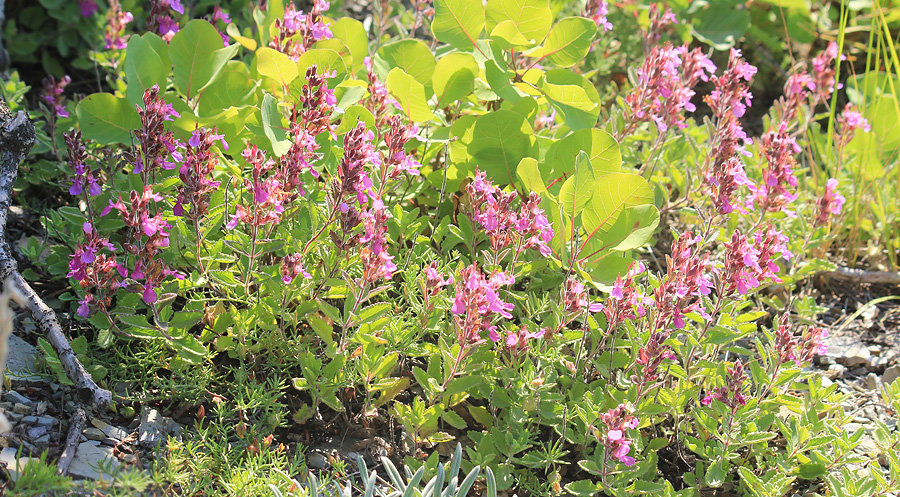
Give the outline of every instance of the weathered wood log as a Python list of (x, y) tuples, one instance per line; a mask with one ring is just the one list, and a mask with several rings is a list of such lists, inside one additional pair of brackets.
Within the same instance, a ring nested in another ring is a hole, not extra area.
[(824, 272), (820, 274), (832, 279), (874, 284), (900, 285), (900, 273), (885, 271), (869, 271), (843, 267), (839, 267), (832, 271)]
[(36, 136), (34, 126), (23, 111), (13, 115), (4, 101), (0, 98), (0, 280), (6, 280), (25, 297), (25, 307), (30, 313), (38, 328), (42, 330), (58, 355), (64, 370), (77, 389), (78, 398), (85, 403), (102, 410), (111, 402), (111, 392), (98, 386), (80, 362), (65, 335), (55, 313), (30, 286), (18, 270), (12, 251), (6, 239), (6, 227), (9, 208), (11, 204), (13, 187), (16, 180), (19, 164), (27, 155), (34, 143)]

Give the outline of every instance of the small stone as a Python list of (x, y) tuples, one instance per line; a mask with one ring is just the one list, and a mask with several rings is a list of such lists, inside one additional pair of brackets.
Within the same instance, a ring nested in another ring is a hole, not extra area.
[(40, 437), (34, 440), (35, 445), (47, 446), (50, 442), (50, 434), (45, 434)]
[(872, 356), (880, 356), (883, 350), (881, 346), (877, 345), (871, 345), (867, 347), (869, 351)]
[(8, 376), (12, 382), (32, 382), (42, 380), (39, 376), (32, 374), (36, 371), (35, 364), (38, 353), (36, 348), (14, 334), (9, 336), (7, 362)]
[(83, 478), (95, 479), (103, 479), (104, 475), (108, 481), (110, 477), (100, 472), (99, 466), (102, 462), (105, 467), (113, 468), (118, 466), (120, 462), (115, 458), (113, 448), (109, 447), (101, 446), (96, 442), (86, 442), (79, 445), (76, 451), (75, 456), (69, 469), (71, 475)]
[(317, 452), (313, 452), (309, 454), (307, 459), (307, 463), (309, 467), (317, 469), (327, 469), (330, 467), (327, 457), (321, 453)]
[(823, 388), (827, 388), (834, 384), (834, 381), (828, 377), (827, 376), (823, 376), (821, 380), (821, 384)]
[(14, 403), (12, 404), (18, 403), (27, 405), (31, 406), (32, 402), (31, 400), (15, 391), (9, 391), (4, 394), (5, 399), (9, 402)]
[(13, 407), (13, 412), (24, 415), (30, 415), (33, 409), (29, 406), (21, 403), (16, 403)]
[(22, 419), (22, 423), (29, 425), (33, 425), (37, 423), (38, 417), (36, 416), (26, 416)]
[(60, 422), (57, 419), (50, 416), (38, 416), (34, 425), (39, 426), (44, 426), (50, 428), (54, 426)]
[(882, 377), (882, 381), (887, 384), (893, 383), (900, 375), (900, 365), (896, 365), (890, 367), (886, 369)]
[(846, 371), (846, 367), (840, 364), (831, 364), (828, 368), (827, 373), (827, 377), (832, 378), (830, 379), (835, 379), (842, 376)]
[(146, 447), (154, 447), (166, 441), (166, 435), (170, 435), (178, 437), (184, 428), (167, 417), (161, 416), (159, 412), (154, 409), (148, 409), (142, 413), (138, 430), (138, 439), (140, 444)]
[(122, 454), (121, 459), (124, 462), (128, 464), (134, 464), (138, 461), (136, 455), (132, 454)]
[(23, 420), (25, 416), (17, 413), (8, 411), (4, 413), (9, 421), (14, 422), (12, 423), (17, 423)]
[(867, 345), (860, 341), (851, 337), (843, 336), (829, 336), (825, 341), (828, 348), (827, 356), (832, 357), (839, 363), (843, 364), (849, 368), (861, 366), (867, 368), (871, 363), (872, 355)]
[(27, 435), (29, 439), (35, 440), (46, 434), (50, 430), (46, 427), (36, 426), (31, 428), (27, 431)]
[(869, 373), (866, 377), (866, 385), (867, 389), (872, 390), (877, 390), (879, 385), (879, 380), (878, 376), (874, 373)]
[(104, 438), (101, 442), (102, 445), (110, 446), (114, 447), (118, 445), (119, 441), (115, 439), (111, 438)]
[(89, 427), (84, 430), (83, 433), (88, 440), (99, 441), (103, 440), (106, 436), (103, 431), (93, 427)]
[(0, 453), (0, 463), (3, 463), (9, 472), (10, 478), (13, 482), (17, 481), (21, 472), (25, 466), (33, 462), (38, 462), (40, 459), (25, 457), (17, 457), (17, 448), (5, 448)]

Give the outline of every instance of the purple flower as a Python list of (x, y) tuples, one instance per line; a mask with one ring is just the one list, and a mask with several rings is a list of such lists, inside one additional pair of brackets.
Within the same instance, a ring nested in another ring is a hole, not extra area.
[(81, 15), (84, 19), (90, 17), (100, 9), (94, 0), (79, 0), (78, 2), (80, 10)]

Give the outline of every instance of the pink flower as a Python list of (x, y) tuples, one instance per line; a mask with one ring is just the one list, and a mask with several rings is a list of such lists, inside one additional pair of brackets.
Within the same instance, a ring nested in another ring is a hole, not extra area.
[[(497, 292), (501, 286), (512, 284), (512, 278), (501, 272), (494, 272), (487, 278), (474, 263), (462, 270), (457, 278), (455, 298), (451, 310), (454, 316), (458, 339), (461, 346), (473, 346), (485, 342), (480, 334), (490, 330), (492, 316), (498, 314), (508, 319), (512, 317), (511, 312), (514, 308), (514, 304), (502, 301)], [(496, 341), (500, 340), (499, 334), (495, 334)]]
[(824, 195), (817, 200), (817, 207), (818, 213), (814, 225), (819, 226), (826, 224), (831, 216), (836, 216), (841, 214), (843, 205), (846, 201), (845, 197), (837, 192), (838, 180), (834, 178), (830, 178), (826, 183), (826, 189)]
[(282, 280), (285, 284), (289, 284), (296, 278), (301, 275), (306, 279), (312, 279), (311, 275), (302, 267), (302, 254), (298, 253), (294, 253), (286, 256), (283, 258), (281, 270)]
[(635, 458), (628, 456), (633, 441), (625, 436), (625, 429), (636, 429), (638, 425), (637, 417), (627, 414), (626, 407), (623, 403), (615, 408), (610, 409), (601, 415), (601, 420), (606, 426), (606, 434), (599, 440), (613, 457), (627, 466), (631, 466), (635, 464)]

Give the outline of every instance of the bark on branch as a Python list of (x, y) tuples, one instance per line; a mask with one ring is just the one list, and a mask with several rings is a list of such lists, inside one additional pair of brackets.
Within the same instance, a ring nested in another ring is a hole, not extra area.
[(857, 269), (842, 267), (838, 267), (836, 270), (824, 272), (822, 274), (833, 279), (866, 283), (877, 284), (900, 285), (900, 273), (883, 271), (868, 271)]
[(13, 115), (4, 101), (0, 98), (0, 280), (6, 280), (25, 297), (25, 307), (31, 314), (38, 328), (42, 330), (57, 353), (63, 368), (69, 379), (76, 385), (78, 397), (83, 402), (102, 410), (111, 402), (111, 392), (101, 388), (95, 383), (78, 359), (63, 331), (55, 313), (30, 286), (19, 272), (10, 247), (6, 239), (6, 225), (12, 197), (12, 191), (17, 175), (19, 164), (29, 152), (35, 141), (35, 130), (24, 111)]

